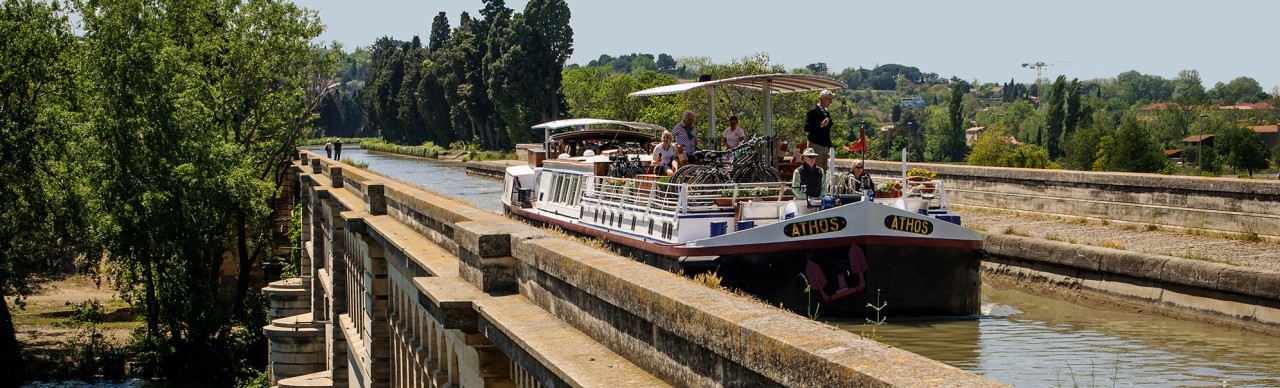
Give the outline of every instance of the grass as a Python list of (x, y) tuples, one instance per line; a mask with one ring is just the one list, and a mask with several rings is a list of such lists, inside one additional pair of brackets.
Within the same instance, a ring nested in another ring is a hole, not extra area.
[(1161, 228), (1157, 225), (1153, 224), (1149, 224), (1147, 225), (1146, 226), (1146, 231), (1150, 232), (1155, 231), (1157, 231)]
[(1046, 236), (1043, 237), (1048, 240), (1054, 241), (1058, 241), (1060, 242), (1064, 240), (1058, 235), (1053, 233), (1052, 233), (1044, 235)]
[(1026, 232), (1021, 231), (1014, 229), (1011, 225), (1004, 230), (1003, 234), (1020, 236), (1023, 237), (1031, 237), (1031, 234)]
[[(887, 301), (881, 300), (881, 290), (877, 288), (877, 304), (867, 303), (866, 307), (870, 308), (875, 311), (875, 319), (867, 318), (862, 331), (859, 335), (864, 338), (875, 340), (879, 340), (879, 336), (877, 333), (877, 327), (885, 324), (887, 317), (883, 316), (882, 313), (883, 309), (887, 306)], [(866, 333), (866, 325), (871, 325), (871, 330), (869, 335)]]
[(1258, 233), (1251, 228), (1247, 226), (1244, 231), (1243, 231), (1238, 235), (1238, 239), (1242, 241), (1249, 242), (1261, 242), (1262, 240)]
[(347, 157), (343, 158), (341, 162), (350, 166), (362, 169), (368, 169), (369, 165), (367, 162), (357, 161)]
[(1085, 218), (1072, 218), (1064, 221), (1069, 224), (1080, 225), (1088, 225), (1089, 221)]
[(518, 159), (517, 155), (511, 152), (489, 151), (475, 151), (477, 152), (472, 152), (468, 155), (467, 160), (472, 161), (506, 160), (513, 160)]
[(1126, 250), (1126, 247), (1121, 243), (1115, 240), (1107, 239), (1109, 240), (1104, 240), (1098, 243), (1097, 246), (1114, 249), (1122, 250)]
[(985, 232), (988, 230), (985, 226), (979, 225), (970, 225), (969, 228), (975, 230)]
[(1173, 254), (1171, 251), (1167, 256), (1173, 256), (1191, 260), (1220, 263), (1231, 265), (1237, 265), (1232, 259), (1220, 259), (1204, 255), (1188, 250), (1187, 252), (1180, 254)]
[(692, 279), (694, 282), (712, 289), (720, 289), (723, 278), (714, 271), (697, 274)]

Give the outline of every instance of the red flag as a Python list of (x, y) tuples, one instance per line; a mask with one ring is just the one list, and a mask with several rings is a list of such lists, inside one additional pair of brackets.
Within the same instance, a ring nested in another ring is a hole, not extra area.
[(859, 140), (851, 145), (843, 147), (847, 150), (851, 152), (866, 151), (867, 147), (865, 136), (865, 128), (860, 126), (859, 133)]

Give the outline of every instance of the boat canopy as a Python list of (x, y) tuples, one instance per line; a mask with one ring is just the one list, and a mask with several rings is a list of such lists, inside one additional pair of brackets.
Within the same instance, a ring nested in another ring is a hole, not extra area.
[[(765, 91), (763, 104), (763, 124), (765, 137), (774, 137), (772, 94), (811, 91), (826, 89), (844, 89), (848, 87), (841, 81), (823, 76), (803, 74), (760, 74), (716, 80), (674, 84), (647, 89), (629, 94), (632, 97), (658, 96), (682, 93), (699, 88), (704, 88), (707, 92), (709, 111), (708, 130), (709, 139), (717, 138), (715, 121), (716, 107), (714, 94), (715, 88), (722, 86), (731, 86), (754, 90)], [(770, 146), (768, 158), (772, 159), (774, 150)]]
[(631, 97), (653, 96), (675, 94), (703, 87), (732, 86), (755, 90), (768, 90), (772, 93), (784, 93), (830, 89), (843, 89), (847, 86), (840, 81), (822, 76), (802, 74), (762, 74), (707, 81), (682, 83), (657, 87), (631, 93)]
[(550, 156), (552, 136), (550, 132), (555, 129), (566, 128), (579, 128), (586, 130), (601, 126), (620, 126), (630, 128), (636, 130), (653, 130), (659, 132), (667, 129), (659, 125), (639, 122), (586, 118), (574, 118), (551, 121), (536, 125), (531, 128), (536, 129), (542, 129), (544, 132), (544, 141), (543, 146), (545, 151)]
[(587, 129), (593, 127), (609, 125), (622, 126), (639, 130), (648, 129), (657, 131), (661, 131), (667, 129), (659, 125), (646, 123), (626, 121), (586, 118), (574, 118), (572, 119), (565, 119), (547, 122), (533, 126), (532, 128), (537, 129), (551, 130), (555, 129), (573, 127), (580, 127)]

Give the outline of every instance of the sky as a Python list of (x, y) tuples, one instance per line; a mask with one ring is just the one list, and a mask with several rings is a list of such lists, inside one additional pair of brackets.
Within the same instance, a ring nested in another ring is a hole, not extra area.
[[(573, 16), (574, 52), (568, 63), (585, 64), (603, 54), (664, 53), (677, 57), (704, 56), (719, 64), (764, 51), (774, 62), (791, 69), (822, 61), (834, 72), (850, 67), (872, 68), (888, 62), (916, 67), (925, 72), (983, 82), (1035, 82), (1036, 71), (1019, 65), (1044, 61), (1042, 76), (1051, 80), (1059, 75), (1080, 79), (1111, 78), (1130, 69), (1171, 79), (1182, 69), (1197, 69), (1207, 90), (1243, 75), (1256, 79), (1267, 93), (1280, 86), (1280, 31), (1277, 27), (1280, 1), (1093, 0), (1061, 1), (954, 0), (880, 1), (703, 1), (651, 0), (641, 1), (567, 0)], [(340, 42), (348, 48), (371, 45), (381, 35), (406, 40), (417, 34), (426, 40), (433, 17), (443, 10), (455, 27), (463, 10), (475, 17), (484, 3), (480, 0), (292, 0), (317, 12), (327, 28), (319, 40)], [(507, 0), (507, 6), (520, 13), (528, 0)]]

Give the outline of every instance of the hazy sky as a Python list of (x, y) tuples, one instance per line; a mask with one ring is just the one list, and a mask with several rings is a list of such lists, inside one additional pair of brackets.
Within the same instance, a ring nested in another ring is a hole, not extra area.
[[(1034, 81), (1036, 71), (1019, 67), (1024, 62), (1047, 62), (1043, 76), (1087, 79), (1114, 76), (1130, 69), (1171, 79), (1182, 69), (1198, 69), (1206, 89), (1240, 76), (1254, 77), (1268, 93), (1280, 83), (1280, 2), (1224, 0), (1215, 1), (1081, 0), (1068, 2), (987, 0), (858, 1), (701, 1), (649, 0), (643, 1), (567, 0), (573, 13), (574, 53), (569, 62), (583, 64), (604, 54), (665, 53), (675, 56), (706, 56), (718, 63), (759, 52), (769, 53), (774, 63), (793, 68), (824, 61), (834, 72), (849, 67), (872, 68), (879, 64), (894, 63), (918, 67), (923, 71), (983, 82)], [(407, 40), (416, 34), (426, 40), (434, 14), (444, 10), (455, 27), (463, 10), (476, 16), (482, 0), (371, 0), (293, 0), (318, 12), (327, 29), (321, 40), (337, 40), (350, 47), (371, 45), (381, 35)], [(507, 5), (520, 12), (528, 0), (507, 0)]]

